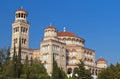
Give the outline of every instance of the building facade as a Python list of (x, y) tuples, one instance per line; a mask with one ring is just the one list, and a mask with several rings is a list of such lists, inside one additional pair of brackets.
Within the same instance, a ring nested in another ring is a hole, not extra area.
[[(85, 41), (84, 39), (79, 37), (75, 34), (71, 32), (66, 31), (65, 27), (64, 30), (61, 32), (60, 32), (53, 26), (47, 26), (44, 30), (44, 37), (42, 41), (40, 43), (40, 49), (30, 49), (29, 46), (29, 29), (30, 25), (28, 21), (27, 20), (28, 12), (21, 8), (15, 12), (15, 20), (12, 25), (12, 41), (11, 50), (13, 53), (14, 44), (16, 47), (16, 51), (18, 51), (19, 44), (19, 40), (21, 40), (21, 44), (22, 52), (21, 54), (22, 60), (23, 63), (27, 54), (29, 59), (32, 57), (33, 59), (37, 58), (37, 59), (41, 60), (41, 61), (47, 70), (48, 74), (50, 75), (52, 74), (53, 64), (53, 57), (57, 62), (59, 67), (61, 67), (68, 75), (72, 75), (74, 68), (78, 66), (75, 64), (79, 63), (80, 58), (84, 63), (85, 64), (85, 68), (88, 69), (93, 73), (97, 75), (100, 71), (102, 68), (106, 68), (107, 67), (107, 63), (105, 59), (101, 57), (96, 61), (95, 56), (95, 51), (91, 49), (85, 47), (84, 45)], [(12, 52), (11, 55), (13, 54)]]

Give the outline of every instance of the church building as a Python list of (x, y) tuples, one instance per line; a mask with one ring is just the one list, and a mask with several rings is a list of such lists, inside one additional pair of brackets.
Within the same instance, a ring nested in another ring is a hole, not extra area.
[[(12, 24), (12, 35), (11, 52), (12, 50), (11, 55), (13, 55), (13, 49), (15, 44), (16, 48), (16, 52), (18, 52), (19, 44), (19, 40), (21, 40), (21, 48), (22, 48), (21, 52), (22, 62), (24, 62), (27, 54), (29, 59), (31, 59), (32, 56), (33, 59), (37, 59), (41, 61), (46, 69), (47, 69), (48, 74), (51, 76), (53, 67), (53, 57), (57, 62), (59, 67), (61, 67), (68, 75), (72, 75), (74, 68), (78, 66), (75, 64), (79, 63), (80, 58), (82, 60), (83, 60), (86, 69), (90, 70), (92, 74), (96, 74), (96, 75), (100, 72), (102, 68), (106, 68), (107, 67), (107, 63), (105, 59), (101, 57), (97, 60), (95, 58), (95, 50), (88, 48), (87, 49), (84, 45), (85, 43), (85, 39), (82, 38), (73, 33), (68, 31), (64, 28), (64, 30), (60, 32), (55, 26), (47, 26), (44, 30), (44, 37), (42, 41), (41, 39), (40, 45), (40, 49), (30, 49), (29, 46), (29, 31), (30, 25), (27, 19), (28, 15), (28, 13), (29, 12), (25, 11), (22, 7), (15, 12), (15, 20)], [(20, 38), (22, 39), (19, 39)]]

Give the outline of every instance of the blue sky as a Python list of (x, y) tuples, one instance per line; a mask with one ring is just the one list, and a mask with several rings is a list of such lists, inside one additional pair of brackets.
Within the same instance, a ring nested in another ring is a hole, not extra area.
[(59, 31), (63, 31), (63, 27), (66, 27), (66, 30), (74, 33), (80, 37), (84, 38), (86, 40), (85, 43), (85, 47), (93, 49), (96, 51), (96, 59), (97, 59), (101, 56), (105, 58), (107, 60), (109, 64), (112, 63), (120, 62), (120, 4), (119, 6), (120, 1), (118, 0), (71, 0), (1, 0), (0, 3), (0, 48), (11, 46), (11, 37), (12, 27), (11, 25), (14, 21), (14, 17), (15, 11), (21, 7), (28, 11), (29, 15), (28, 16), (28, 20), (30, 23), (30, 43), (29, 47), (32, 48), (39, 48), (40, 42), (42, 40), (43, 36), (44, 28), (51, 24), (56, 27)]

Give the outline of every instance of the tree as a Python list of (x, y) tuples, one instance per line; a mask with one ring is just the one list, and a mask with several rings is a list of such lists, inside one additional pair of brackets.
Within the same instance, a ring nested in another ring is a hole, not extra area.
[(30, 63), (31, 67), (33, 63), (33, 59), (31, 55)]
[(10, 59), (10, 47), (8, 47), (6, 51), (5, 61), (9, 61)]
[(14, 44), (13, 58), (11, 60), (10, 57), (10, 48), (4, 49), (4, 60), (2, 64), (3, 68), (2, 66), (2, 73), (3, 79), (16, 77), (16, 63), (15, 62), (17, 61), (16, 48)]
[(30, 72), (30, 79), (48, 79), (49, 77), (45, 68), (42, 63), (38, 60), (34, 60), (34, 64), (33, 62), (32, 67), (31, 65), (29, 69), (31, 69), (29, 70), (33, 72)]
[(3, 64), (5, 57), (4, 53), (4, 49), (0, 49), (0, 79), (3, 77)]
[(26, 55), (26, 57), (22, 70), (22, 77), (26, 79), (30, 79), (29, 76), (30, 71), (29, 70), (29, 64), (28, 55)]
[(26, 59), (24, 64), (23, 65), (23, 72), (21, 76), (23, 79), (49, 79), (49, 77), (45, 68), (39, 60), (33, 60), (33, 62), (31, 66), (29, 59), (28, 61), (28, 56), (26, 56)]
[(98, 79), (120, 79), (120, 64), (118, 63), (115, 65), (111, 64), (110, 66), (105, 69), (102, 70), (98, 75)]
[(62, 68), (59, 68), (56, 61), (55, 60), (53, 56), (53, 68), (52, 75), (52, 79), (64, 79), (66, 77), (65, 73)]
[(17, 77), (20, 78), (22, 71), (22, 70), (21, 57), (21, 38), (19, 38), (19, 45), (18, 54), (17, 67)]
[(80, 63), (76, 65), (79, 67), (75, 68), (74, 69), (73, 77), (77, 79), (92, 79), (92, 76), (90, 71), (85, 69), (84, 64), (82, 60), (80, 60)]
[(13, 53), (13, 57), (11, 62), (12, 62), (10, 65), (12, 71), (11, 75), (12, 74), (11, 76), (16, 77), (17, 75), (17, 55), (15, 43), (14, 42), (14, 47), (13, 51), (14, 49)]
[(11, 60), (10, 57), (10, 50), (8, 48), (7, 53), (6, 59), (4, 63), (4, 69), (3, 67), (4, 73), (4, 79), (11, 78), (16, 78), (17, 76), (17, 56), (15, 43), (14, 42), (14, 46), (12, 54), (13, 53)]

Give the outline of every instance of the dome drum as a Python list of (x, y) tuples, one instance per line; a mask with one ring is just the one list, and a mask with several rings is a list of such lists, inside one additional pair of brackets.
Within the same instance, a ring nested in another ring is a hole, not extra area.
[(49, 26), (44, 30), (45, 34), (44, 32), (44, 37), (57, 37), (57, 31), (55, 27), (53, 26)]
[(100, 57), (96, 62), (98, 64), (102, 64), (102, 63), (106, 64), (107, 62), (104, 58)]
[(65, 44), (77, 45), (84, 46), (84, 40), (81, 39), (77, 37), (69, 37), (65, 36), (61, 37), (63, 36), (59, 37), (58, 35), (59, 40), (62, 42), (67, 43)]

